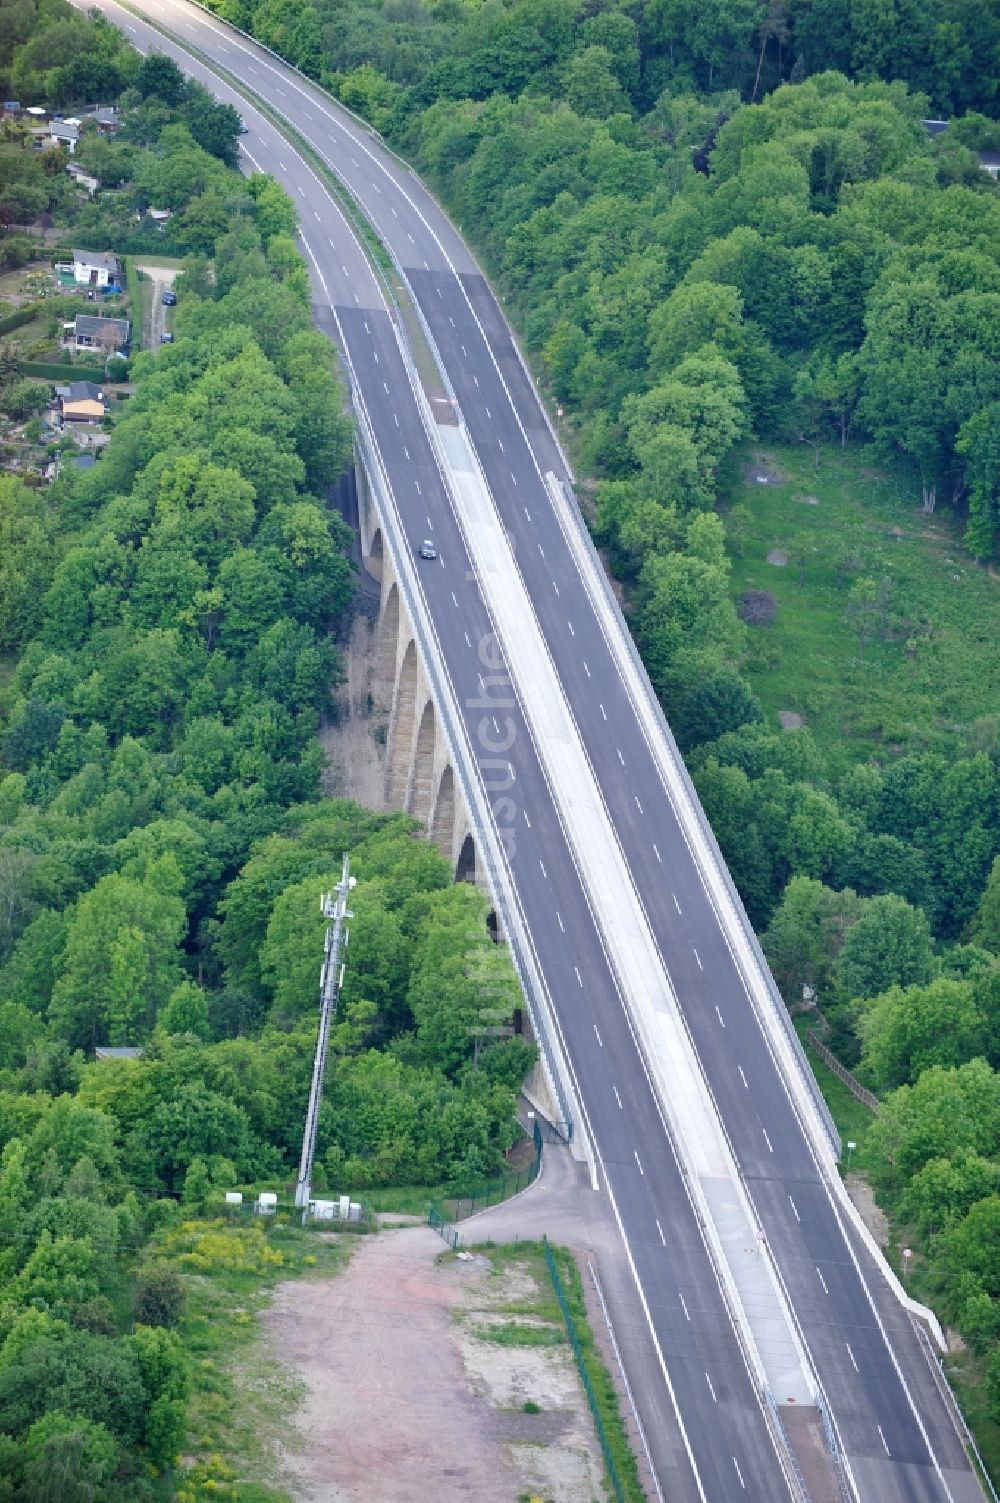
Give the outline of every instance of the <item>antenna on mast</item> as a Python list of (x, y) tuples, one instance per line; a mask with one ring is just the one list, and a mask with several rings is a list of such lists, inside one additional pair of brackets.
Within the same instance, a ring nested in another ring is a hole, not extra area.
[(350, 875), (349, 855), (343, 855), (342, 876), (332, 893), (323, 894), (320, 901), (321, 911), (331, 921), (326, 930), (324, 959), (320, 985), (320, 1013), (317, 1041), (294, 1204), (303, 1210), (304, 1217), (308, 1210), (326, 1057), (331, 1023), (337, 1008), (344, 975), (344, 965), (340, 960), (342, 946), (346, 951), (349, 931), (344, 929), (344, 921), (354, 916), (347, 906), (348, 897), (357, 880)]

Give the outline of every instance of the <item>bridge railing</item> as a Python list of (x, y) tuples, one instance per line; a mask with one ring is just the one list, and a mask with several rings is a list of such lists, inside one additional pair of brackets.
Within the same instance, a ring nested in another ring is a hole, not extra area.
[[(501, 842), (489, 814), (486, 793), (472, 771), (474, 757), (459, 710), (457, 697), (431, 622), (412, 576), (412, 557), (388, 480), (383, 472), (362, 395), (347, 366), (357, 420), (356, 432), (359, 451), (377, 497), (386, 538), (395, 562), (397, 578), (419, 644), (421, 657), (440, 715), (441, 724), (472, 827), (475, 842), (510, 948), (530, 1013), (543, 1065), (563, 1120), (581, 1120), (569, 1087), (570, 1075), (557, 1032), (548, 995), (526, 922), (501, 850)], [(578, 1132), (584, 1151), (593, 1168), (591, 1151), (584, 1135)]]

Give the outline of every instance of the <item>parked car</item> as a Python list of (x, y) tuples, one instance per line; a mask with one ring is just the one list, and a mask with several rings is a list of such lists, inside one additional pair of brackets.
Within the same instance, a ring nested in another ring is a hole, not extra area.
[(177, 302), (177, 295), (171, 288), (166, 288), (162, 295), (162, 303), (166, 306), (175, 306)]
[(436, 549), (432, 541), (424, 539), (421, 544), (418, 551), (421, 558), (427, 560), (435, 560), (437, 557)]

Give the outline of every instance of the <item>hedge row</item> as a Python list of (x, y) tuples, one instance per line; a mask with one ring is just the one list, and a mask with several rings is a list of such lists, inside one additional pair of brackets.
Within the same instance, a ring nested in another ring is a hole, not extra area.
[(36, 303), (16, 311), (0, 319), (0, 336), (7, 334), (29, 323), (36, 315), (40, 311), (41, 305)]
[(20, 375), (34, 377), (64, 384), (73, 381), (90, 381), (102, 384), (106, 378), (103, 367), (24, 361), (17, 363)]

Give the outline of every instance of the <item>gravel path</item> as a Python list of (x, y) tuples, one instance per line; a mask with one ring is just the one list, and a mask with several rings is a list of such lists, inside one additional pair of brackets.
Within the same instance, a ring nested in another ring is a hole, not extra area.
[(152, 303), (148, 331), (143, 320), (143, 347), (152, 350), (159, 348), (161, 336), (166, 331), (166, 319), (167, 309), (163, 303), (162, 296), (164, 290), (172, 287), (178, 273), (176, 269), (149, 265), (136, 262), (136, 269), (144, 273), (152, 285)]

